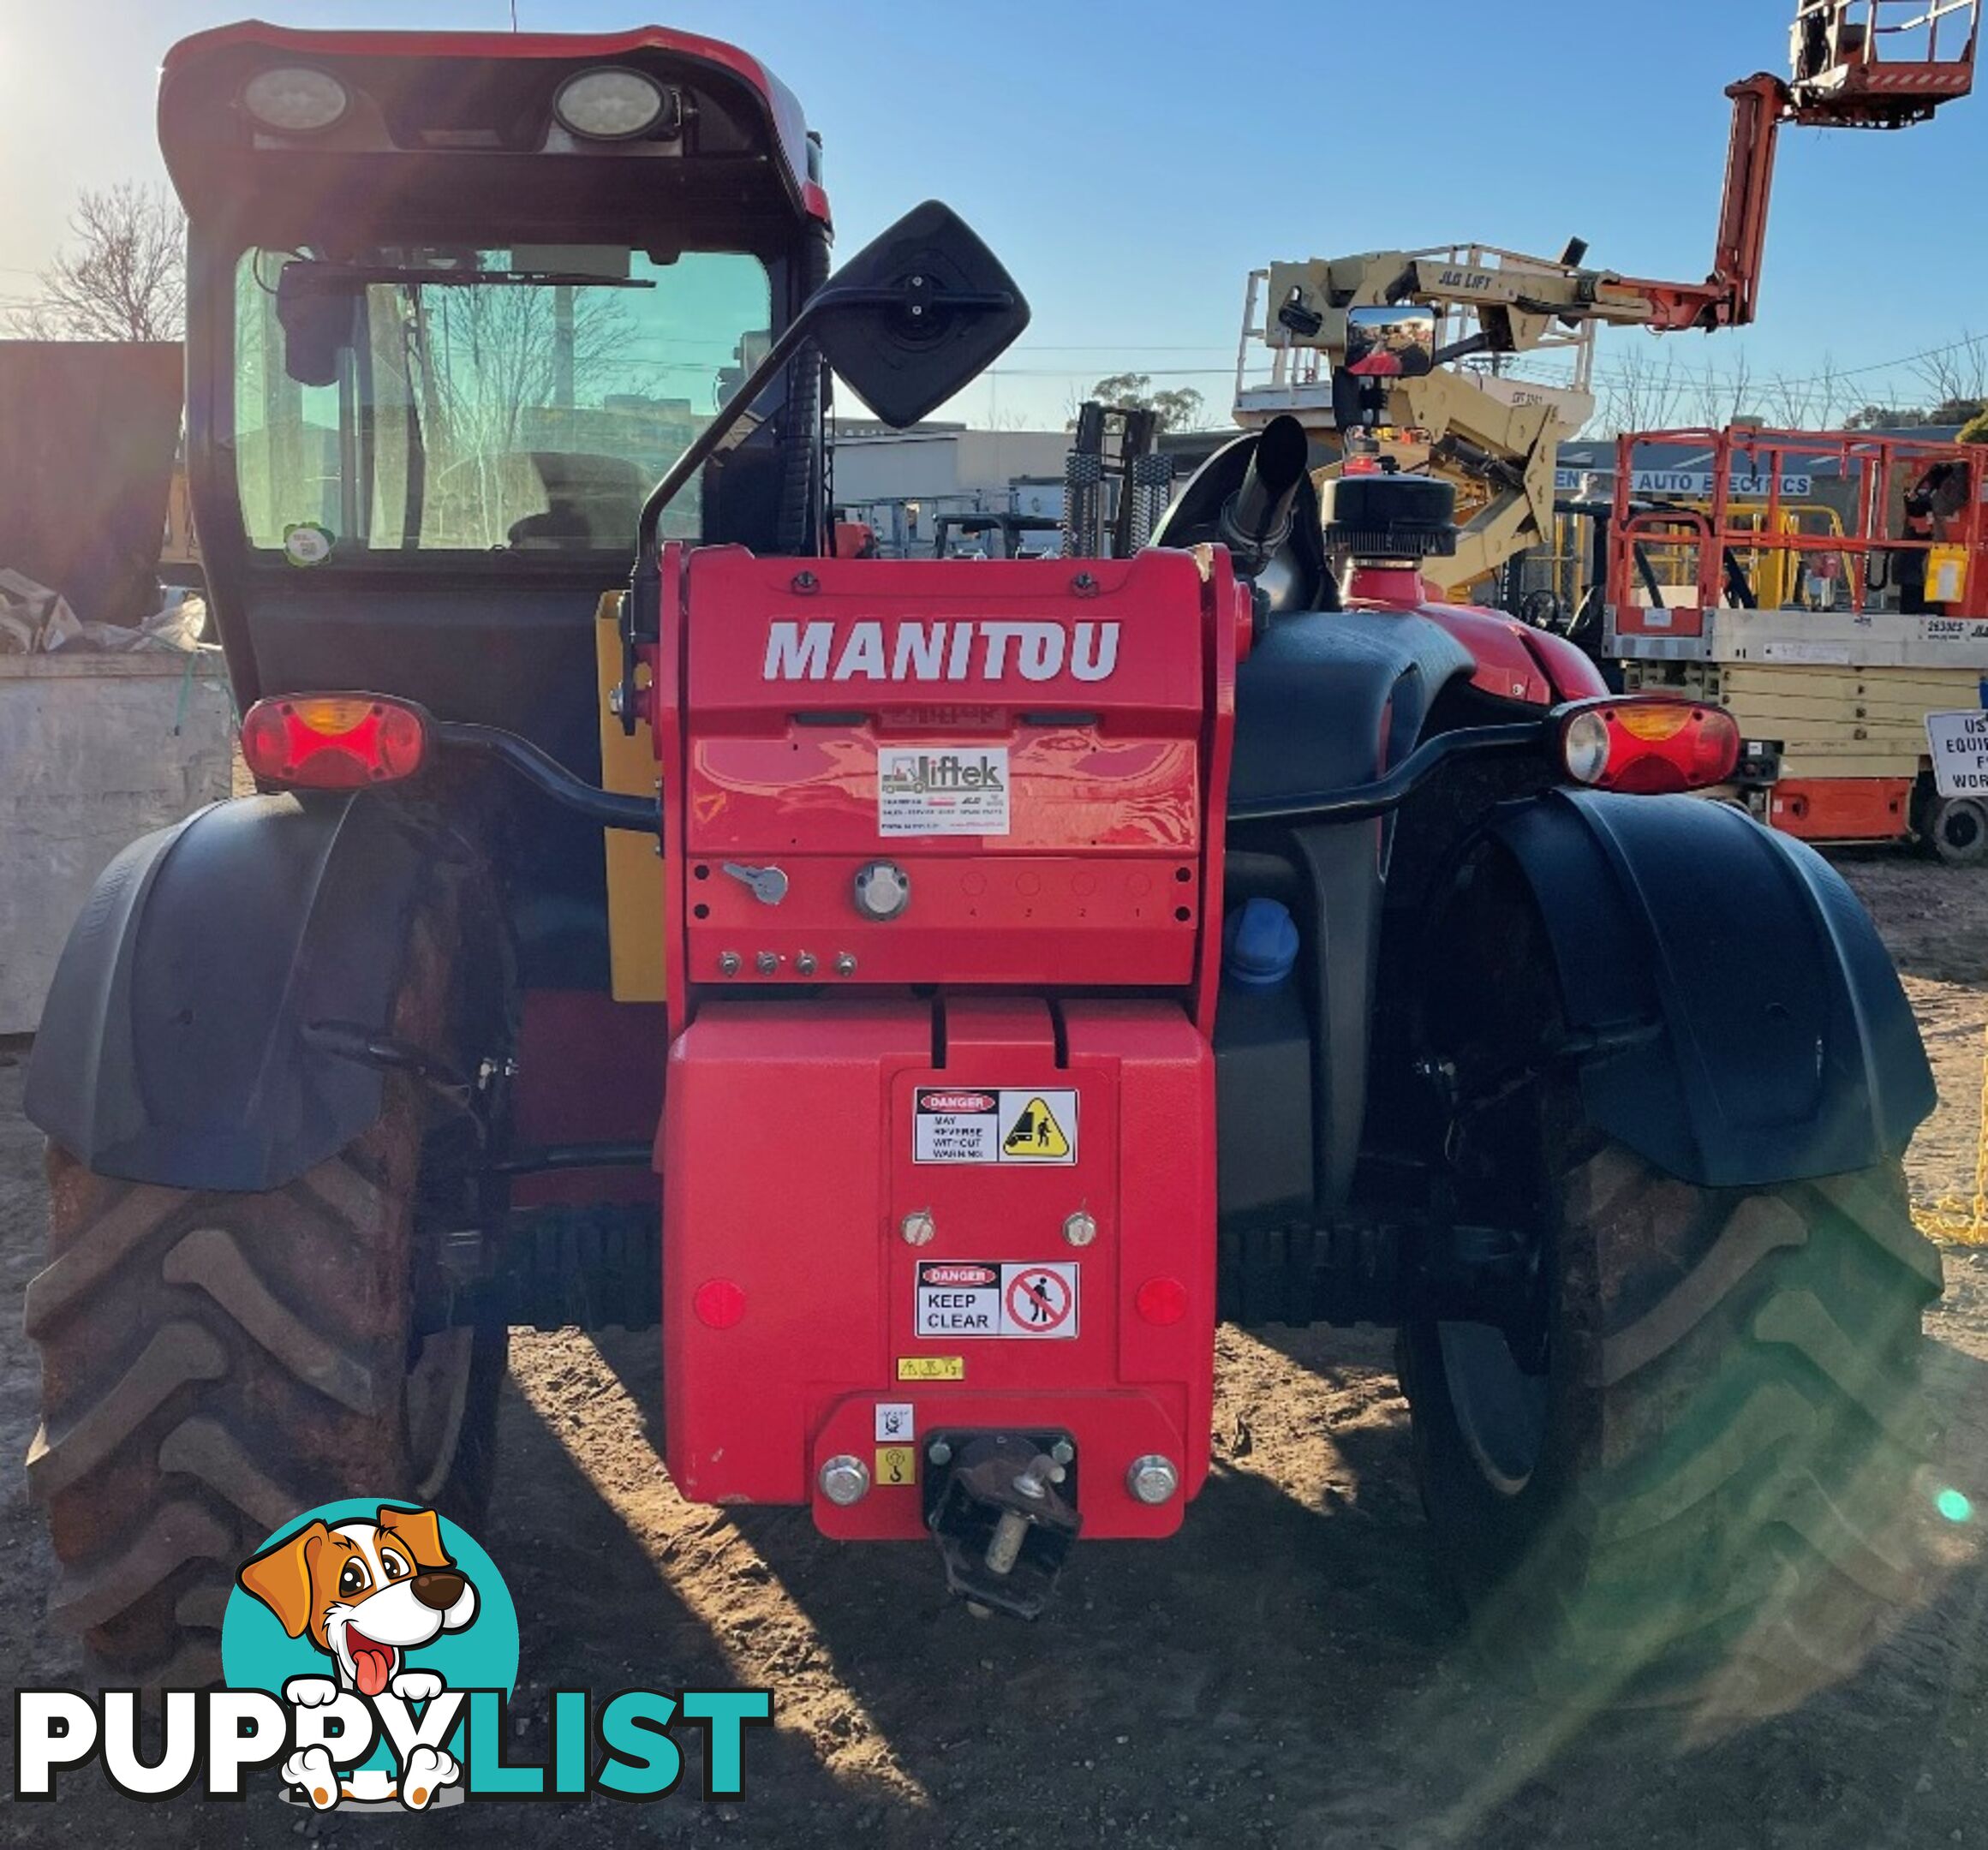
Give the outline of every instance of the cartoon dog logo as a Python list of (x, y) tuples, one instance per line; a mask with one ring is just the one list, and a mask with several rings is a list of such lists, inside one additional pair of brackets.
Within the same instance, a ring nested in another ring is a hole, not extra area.
[[(479, 1607), (475, 1588), (447, 1554), (434, 1512), (381, 1506), (374, 1521), (313, 1522), (244, 1564), (237, 1578), (242, 1588), (270, 1609), (292, 1639), (305, 1636), (332, 1662), (337, 1675), (291, 1677), (284, 1686), (284, 1700), (299, 1708), (321, 1707), (349, 1691), (370, 1701), (388, 1692), (405, 1702), (430, 1702), (445, 1687), (439, 1674), (405, 1668), (406, 1653), (472, 1624)], [(440, 1788), (459, 1782), (461, 1770), (451, 1754), (422, 1745), (411, 1751), (397, 1784), (360, 1771), (342, 1782), (323, 1746), (302, 1748), (285, 1759), (280, 1773), (319, 1810), (328, 1810), (343, 1798), (368, 1800), (397, 1797), (409, 1809), (425, 1809)]]

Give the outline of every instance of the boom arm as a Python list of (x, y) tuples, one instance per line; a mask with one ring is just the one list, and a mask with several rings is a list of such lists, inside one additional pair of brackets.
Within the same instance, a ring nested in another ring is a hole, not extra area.
[[(1432, 376), (1383, 382), (1388, 439), (1406, 467), (1428, 459), (1447, 470), (1460, 450), (1472, 454), (1466, 470), (1493, 483), (1492, 503), (1465, 527), (1466, 544), (1452, 569), (1490, 568), (1539, 540), (1551, 519), (1552, 453), (1593, 412), (1587, 379), (1597, 328), (1640, 325), (1657, 333), (1746, 326), (1755, 317), (1782, 125), (1898, 128), (1922, 120), (1972, 90), (1981, 0), (1800, 0), (1794, 27), (1794, 81), (1762, 72), (1731, 86), (1732, 122), (1712, 271), (1698, 283), (1628, 278), (1585, 266), (1586, 246), (1576, 240), (1555, 260), (1472, 245), (1277, 264), (1267, 272), (1263, 325), (1255, 326), (1255, 278), (1238, 370), (1237, 421), (1249, 425), (1287, 410), (1318, 430), (1336, 428), (1325, 382), (1308, 376), (1294, 349), (1319, 351), (1330, 374), (1345, 367), (1350, 310), (1407, 303), (1438, 310), (1450, 335)], [(1477, 354), (1508, 355), (1572, 347), (1576, 362), (1565, 385), (1514, 392), (1510, 383), (1440, 367)], [(1246, 383), (1250, 340), (1259, 337), (1275, 355), (1269, 387)], [(1940, 57), (1943, 31), (1950, 53), (1957, 30), (1966, 33), (1959, 54)], [(1519, 406), (1546, 409), (1543, 419), (1513, 417)]]

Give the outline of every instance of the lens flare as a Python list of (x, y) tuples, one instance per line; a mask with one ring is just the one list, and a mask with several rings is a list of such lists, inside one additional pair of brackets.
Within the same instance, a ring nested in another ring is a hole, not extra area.
[(1973, 1505), (1970, 1499), (1957, 1489), (1947, 1488), (1940, 1491), (1935, 1498), (1935, 1507), (1942, 1517), (1955, 1524), (1962, 1524), (1972, 1520)]

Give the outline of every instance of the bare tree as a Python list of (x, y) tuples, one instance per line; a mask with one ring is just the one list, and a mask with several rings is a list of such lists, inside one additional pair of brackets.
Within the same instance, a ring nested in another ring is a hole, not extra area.
[(1977, 336), (1965, 329), (1958, 340), (1918, 357), (1913, 368), (1925, 386), (1928, 403), (1940, 406), (1973, 404), (1979, 406), (1988, 400), (1988, 336)]
[(40, 276), (40, 299), (9, 315), (11, 331), (27, 338), (112, 341), (173, 341), (183, 334), (185, 294), (185, 220), (176, 203), (165, 191), (124, 182), (103, 190), (84, 189), (69, 224), (73, 242)]
[(1753, 412), (1751, 366), (1743, 349), (1737, 355), (1734, 370), (1723, 374), (1708, 362), (1692, 383), (1691, 399), (1694, 415), (1705, 428), (1722, 429)]
[(1765, 403), (1776, 427), (1786, 430), (1824, 430), (1834, 428), (1840, 416), (1851, 407), (1846, 382), (1840, 375), (1833, 355), (1825, 353), (1816, 373), (1807, 375), (1774, 374), (1765, 388)]
[(1672, 351), (1666, 348), (1660, 365), (1644, 347), (1627, 351), (1603, 383), (1601, 424), (1609, 435), (1674, 427), (1685, 414), (1692, 381), (1679, 366)]

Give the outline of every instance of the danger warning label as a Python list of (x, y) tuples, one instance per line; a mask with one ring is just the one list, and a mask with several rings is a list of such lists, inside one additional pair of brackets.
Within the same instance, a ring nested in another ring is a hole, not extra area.
[(916, 1335), (932, 1339), (986, 1338), (1074, 1339), (1078, 1334), (1079, 1264), (1073, 1262), (1014, 1263), (951, 1261), (920, 1262), (916, 1268)]
[(914, 1161), (920, 1163), (1013, 1164), (1074, 1164), (1078, 1155), (1078, 1095), (1074, 1089), (941, 1088), (920, 1088), (914, 1114)]

